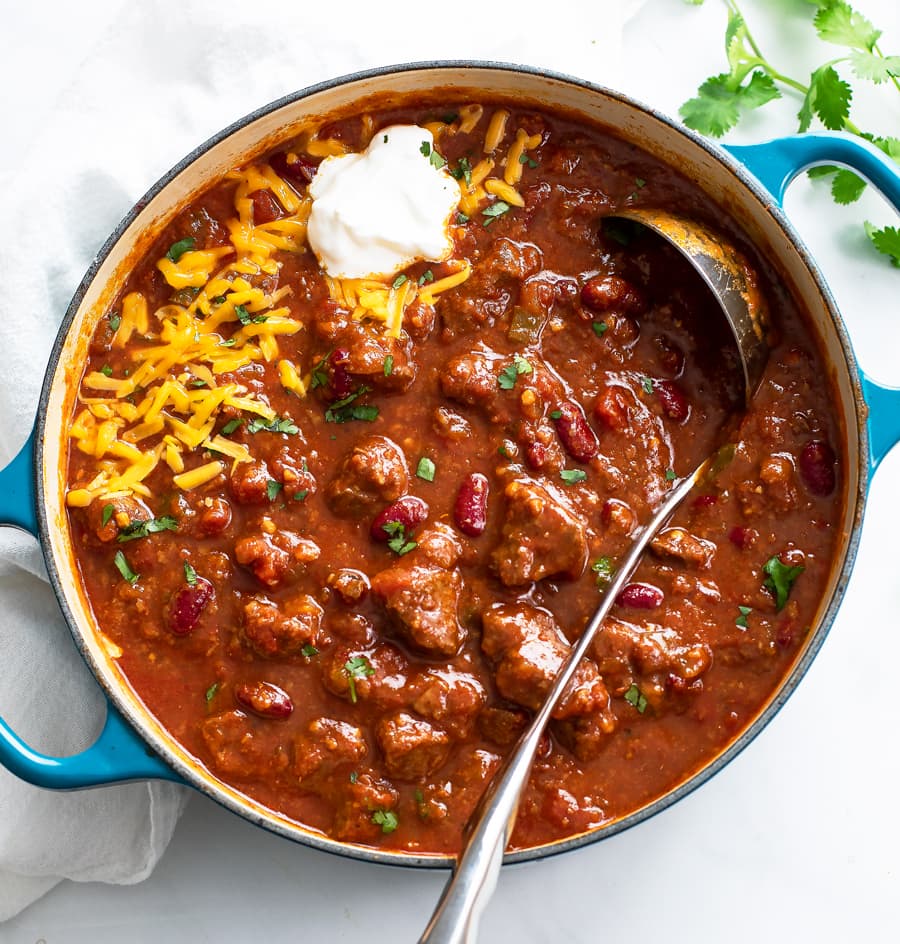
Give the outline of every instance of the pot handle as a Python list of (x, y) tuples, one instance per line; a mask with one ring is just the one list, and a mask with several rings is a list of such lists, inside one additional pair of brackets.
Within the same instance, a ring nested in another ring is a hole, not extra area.
[[(821, 132), (790, 136), (754, 145), (726, 145), (725, 149), (751, 172), (781, 206), (788, 186), (800, 173), (815, 165), (838, 165), (849, 169), (864, 177), (900, 214), (900, 166), (871, 143), (844, 132)], [(860, 370), (862, 388), (868, 408), (869, 467), (873, 472), (893, 446), (900, 441), (900, 388), (890, 387), (878, 383)]]
[[(180, 782), (181, 778), (166, 764), (152, 752), (112, 704), (108, 702), (106, 722), (96, 742), (80, 754), (59, 758), (47, 756), (32, 750), (0, 716), (0, 763), (19, 778), (41, 787), (66, 790), (134, 780), (163, 779)], [(34, 430), (11, 463), (0, 471), (0, 525), (12, 525), (38, 536), (35, 495)]]

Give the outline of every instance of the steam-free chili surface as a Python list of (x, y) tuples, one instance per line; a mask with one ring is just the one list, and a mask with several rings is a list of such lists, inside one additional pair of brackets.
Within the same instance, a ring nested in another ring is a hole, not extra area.
[[(724, 225), (694, 186), (644, 152), (561, 115), (511, 108), (489, 175), (502, 180), (504, 160), (522, 128), (518, 208), (472, 180), (496, 106), (487, 102), (471, 130), (460, 130), (478, 112), (462, 101), (350, 116), (319, 130), (317, 143), (358, 151), (377, 130), (393, 123), (445, 122), (434, 147), (471, 197), (454, 224), (455, 257), (404, 270), (415, 291), (397, 338), (378, 317), (364, 317), (327, 282), (308, 247), (271, 250), (269, 269), (224, 275), (264, 290), (270, 307), (241, 306), (234, 285), (197, 308), (198, 283), (175, 288), (156, 261), (229, 245), (239, 179), (225, 179), (169, 225), (97, 328), (74, 417), (69, 472), (74, 547), (91, 605), (131, 684), (162, 723), (216, 776), (288, 817), (342, 840), (416, 852), (451, 852), (488, 777), (538, 704), (567, 647), (593, 611), (631, 536), (669, 489), (714, 447), (721, 423), (742, 399), (733, 351), (716, 308), (683, 260), (653, 237), (601, 219), (628, 204), (669, 207)], [(544, 843), (609, 823), (665, 793), (722, 750), (753, 719), (802, 646), (826, 581), (840, 501), (837, 428), (821, 356), (802, 318), (777, 286), (767, 284), (774, 347), (762, 387), (710, 480), (654, 544), (555, 715), (522, 804), (513, 845)], [(216, 329), (225, 349), (245, 348), (268, 323), (253, 311), (282, 306), (302, 330), (275, 335), (277, 350), (221, 375), (176, 365), (168, 376), (197, 397), (227, 383), (272, 408), (268, 418), (225, 402), (213, 414), (215, 430), (195, 450), (173, 435), (187, 408), (164, 399), (162, 431), (118, 439), (159, 460), (134, 493), (78, 493), (123, 459), (97, 443), (107, 398), (141, 405), (143, 389), (120, 396), (90, 387), (89, 377), (129, 378), (159, 339), (164, 321), (182, 314), (206, 323), (230, 297), (232, 314)], [(253, 226), (290, 217), (277, 186), (301, 199), (320, 159), (306, 137), (270, 156), (268, 182), (245, 185), (243, 213)], [(123, 341), (123, 309), (129, 293), (141, 293), (150, 316)], [(178, 488), (176, 476), (219, 459), (209, 482)], [(236, 461), (207, 444), (216, 436), (247, 448), (250, 461)], [(469, 278), (428, 300), (428, 286), (460, 271), (470, 262)], [(286, 388), (285, 360), (302, 380)]]

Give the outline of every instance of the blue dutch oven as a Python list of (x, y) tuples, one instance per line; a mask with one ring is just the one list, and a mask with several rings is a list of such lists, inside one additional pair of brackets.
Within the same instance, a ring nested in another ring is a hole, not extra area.
[(804, 134), (750, 146), (719, 147), (654, 111), (619, 94), (568, 76), (503, 64), (456, 61), (405, 65), (363, 72), (311, 87), (267, 106), (231, 126), (187, 156), (140, 200), (104, 245), (80, 285), (62, 323), (47, 369), (34, 431), (17, 457), (0, 474), (0, 521), (38, 536), (49, 576), (76, 644), (109, 699), (106, 723), (97, 741), (82, 753), (66, 758), (47, 757), (31, 749), (0, 718), (0, 761), (14, 774), (41, 787), (64, 790), (152, 778), (186, 782), (253, 822), (314, 847), (374, 861), (404, 865), (449, 865), (447, 857), (384, 852), (337, 842), (298, 825), (221, 783), (170, 737), (135, 696), (93, 624), (71, 552), (64, 497), (67, 424), (90, 337), (109, 300), (116, 295), (150, 236), (159, 232), (189, 198), (235, 165), (292, 137), (304, 122), (356, 103), (367, 95), (445, 90), (449, 97), (497, 95), (573, 110), (670, 163), (699, 184), (740, 226), (812, 317), (830, 369), (846, 436), (842, 452), (842, 480), (846, 491), (838, 544), (830, 578), (812, 632), (789, 674), (755, 719), (727, 749), (676, 789), (634, 813), (599, 830), (507, 856), (510, 862), (555, 853), (615, 834), (659, 812), (700, 785), (737, 755), (771, 720), (803, 677), (833, 622), (854, 564), (869, 483), (880, 461), (900, 438), (900, 390), (878, 385), (858, 367), (846, 329), (819, 270), (781, 209), (785, 190), (795, 177), (814, 165), (838, 165), (858, 172), (900, 210), (900, 169), (874, 146), (840, 133)]

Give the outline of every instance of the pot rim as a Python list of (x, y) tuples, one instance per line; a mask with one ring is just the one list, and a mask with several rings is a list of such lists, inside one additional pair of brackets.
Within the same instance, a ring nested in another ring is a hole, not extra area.
[[(392, 64), (353, 72), (307, 86), (251, 111), (198, 145), (157, 180), (125, 215), (96, 254), (72, 297), (53, 345), (42, 386), (35, 429), (35, 481), (39, 540), (49, 579), (77, 647), (107, 697), (144, 739), (188, 784), (240, 816), (279, 835), (323, 851), (370, 862), (405, 867), (446, 868), (454, 865), (455, 857), (394, 852), (340, 842), (316, 832), (291, 829), (285, 821), (259, 811), (233, 789), (226, 791), (217, 787), (174, 754), (168, 744), (151, 735), (144, 720), (105, 677), (85, 641), (69, 605), (65, 583), (53, 557), (49, 535), (53, 525), (47, 512), (43, 475), (45, 430), (51, 386), (65, 341), (88, 290), (106, 258), (146, 205), (210, 149), (254, 122), (286, 106), (331, 89), (386, 76), (417, 72), (466, 69), (524, 74), (579, 88), (592, 95), (598, 94), (647, 115), (706, 152), (742, 184), (773, 219), (811, 275), (846, 361), (859, 435), (856, 458), (858, 477), (855, 495), (846, 495), (847, 506), (853, 508), (853, 526), (830, 600), (815, 629), (780, 686), (751, 724), (718, 755), (672, 790), (643, 807), (607, 825), (555, 842), (505, 854), (504, 865), (560, 854), (614, 836), (655, 816), (706, 783), (751, 743), (780, 710), (804, 676), (827, 636), (841, 603), (856, 557), (869, 480), (867, 412), (857, 363), (846, 328), (820, 270), (777, 201), (741, 162), (724, 149), (654, 108), (620, 92), (574, 76), (538, 67), (502, 61), (454, 59)], [(852, 445), (844, 432), (849, 459), (853, 460)]]

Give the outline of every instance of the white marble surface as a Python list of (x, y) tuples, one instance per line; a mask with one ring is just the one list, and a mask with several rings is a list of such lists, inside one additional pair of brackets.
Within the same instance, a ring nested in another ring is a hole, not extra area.
[[(566, 856), (505, 870), (482, 926), (482, 941), (544, 942), (649, 941), (745, 944), (769, 939), (819, 942), (900, 940), (900, 882), (898, 872), (900, 753), (896, 667), (900, 662), (900, 584), (893, 536), (900, 526), (895, 490), (900, 482), (899, 451), (886, 459), (873, 484), (854, 577), (830, 636), (800, 688), (763, 735), (717, 777), (671, 810), (636, 829)], [(198, 796), (193, 798), (168, 850), (151, 879), (132, 887), (64, 883), (0, 929), (0, 941), (12, 944), (235, 941), (415, 941), (439, 893), (444, 874), (395, 870), (331, 857), (268, 835)], [(673, 115), (702, 79), (721, 68), (725, 8), (714, 0), (698, 8), (673, 0), (615, 5), (633, 15), (620, 33), (605, 26), (603, 5), (560, 1), (540, 7), (540, 25), (530, 26), (505, 10), (399, 5), (390, 9), (340, 4), (342, 31), (328, 60), (315, 51), (329, 12), (310, 11), (310, 30), (296, 35), (296, 81), (282, 68), (278, 93), (360, 67), (434, 57), (496, 58), (549, 66), (616, 87)], [(857, 208), (838, 209), (823, 190), (802, 180), (790, 192), (786, 207), (831, 284), (865, 368), (883, 381), (900, 384), (899, 273), (866, 249), (858, 231), (861, 218), (892, 224), (896, 217), (870, 193)], [(0, 173), (14, 168), (39, 128), (59, 120), (58, 91), (97, 48), (96, 35), (122, 12), (123, 3), (71, 5), (71, 10), (46, 2), (3, 7), (0, 82), (5, 145), (0, 151)], [(205, 15), (229, 16), (230, 3), (198, 7), (181, 3), (177, 32), (170, 27), (170, 4), (144, 3), (147, 32), (133, 15), (135, 55), (154, 55), (171, 85), (193, 43), (203, 43)], [(744, 0), (754, 33), (775, 61), (817, 63), (834, 52), (809, 38), (806, 4)], [(159, 173), (215, 129), (274, 96), (254, 97), (252, 87), (229, 103), (218, 100), (215, 74), (210, 77), (211, 127), (186, 129), (181, 142), (141, 142), (159, 152)], [(750, 142), (790, 131), (796, 101), (766, 108), (730, 139)], [(900, 96), (881, 93), (862, 102), (859, 114), (880, 132), (900, 135)], [(894, 0), (857, 2), (885, 31), (884, 50), (900, 52), (900, 10)], [(116, 121), (115, 109), (101, 87), (80, 106)], [(0, 252), (15, 251), (15, 233), (0, 231)], [(112, 72), (109, 85), (128, 87), (128, 75)], [(134, 198), (153, 180), (131, 180)], [(153, 89), (143, 88), (140, 100), (153, 103)]]

